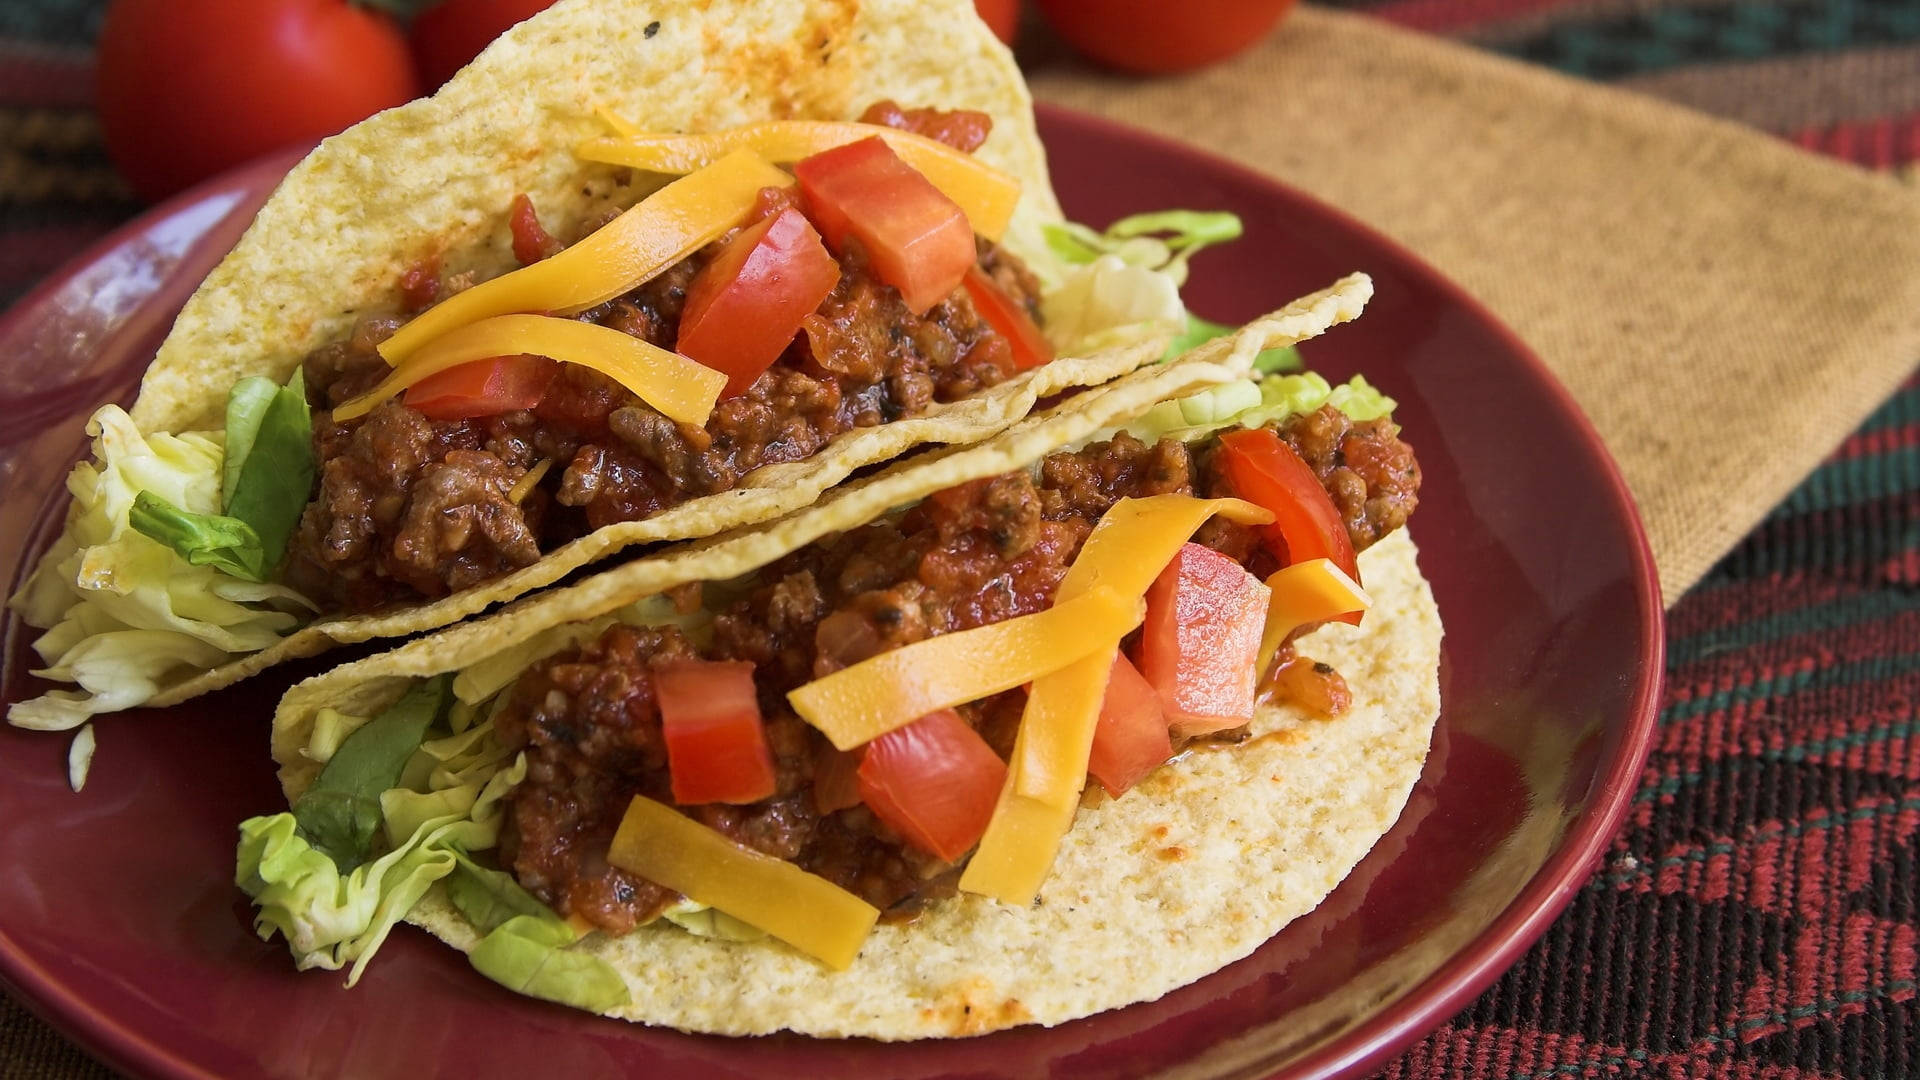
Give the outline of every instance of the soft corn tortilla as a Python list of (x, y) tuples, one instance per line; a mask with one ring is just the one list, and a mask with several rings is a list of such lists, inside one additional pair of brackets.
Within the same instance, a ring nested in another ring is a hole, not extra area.
[[(1375, 604), (1361, 628), (1333, 625), (1301, 641), (1302, 653), (1338, 667), (1354, 690), (1353, 708), (1337, 720), (1312, 719), (1291, 708), (1263, 708), (1248, 741), (1232, 748), (1193, 750), (1118, 801), (1090, 793), (1034, 906), (1019, 909), (967, 894), (941, 901), (911, 923), (879, 925), (850, 969), (837, 973), (775, 941), (730, 943), (655, 924), (618, 939), (592, 934), (581, 944), (623, 972), (633, 999), (614, 1016), (692, 1031), (754, 1035), (785, 1029), (815, 1035), (902, 1039), (967, 1036), (1031, 1022), (1050, 1025), (1159, 996), (1239, 959), (1322, 900), (1393, 824), (1422, 768), (1438, 711), (1439, 618), (1404, 529), (1362, 555), (1362, 571)], [(989, 442), (906, 463), (836, 492), (829, 502), (766, 527), (712, 540), (630, 566), (301, 683), (286, 694), (274, 718), (274, 753), (290, 800), (310, 783), (318, 768), (301, 755), (319, 707), (370, 717), (393, 702), (412, 681), (473, 664), (550, 626), (592, 617), (679, 583), (727, 578), (749, 571), (805, 543), (956, 483), (1018, 468), (1139, 412), (1182, 374), (1179, 365), (1141, 372), (1021, 424)], [(463, 952), (480, 937), (435, 888), (408, 917)], [(1229, 364), (1256, 339), (1246, 337), (1197, 361)]]
[[(1036, 250), (1041, 223), (1060, 219), (1025, 86), (1010, 55), (963, 0), (564, 0), (504, 35), (435, 95), (380, 114), (324, 142), (289, 173), (242, 239), (187, 303), (145, 377), (131, 416), (144, 432), (218, 429), (229, 388), (241, 377), (263, 373), (284, 382), (313, 348), (348, 335), (363, 313), (397, 308), (397, 283), (408, 268), (439, 255), (445, 271), (488, 279), (515, 268), (506, 211), (516, 193), (527, 193), (552, 231), (565, 236), (608, 206), (628, 206), (672, 178), (578, 161), (572, 148), (608, 130), (595, 111), (604, 108), (651, 131), (703, 131), (774, 119), (851, 119), (874, 101), (985, 111), (995, 123), (977, 156), (1022, 181), (1021, 201), (1003, 241), (1016, 252)], [(799, 510), (853, 473), (922, 445), (976, 443), (1024, 416), (1041, 400), (1074, 388), (1098, 385), (1161, 356), (1170, 334), (1147, 334), (1087, 356), (1066, 357), (961, 401), (936, 406), (923, 416), (845, 433), (808, 460), (761, 468), (731, 491), (691, 500), (645, 520), (611, 525), (549, 553), (534, 565), (442, 599), (383, 613), (319, 619), (268, 649), (167, 685), (149, 703), (163, 707), (222, 687), (274, 664), (344, 644), (435, 629), (546, 586), (624, 547), (711, 535)]]

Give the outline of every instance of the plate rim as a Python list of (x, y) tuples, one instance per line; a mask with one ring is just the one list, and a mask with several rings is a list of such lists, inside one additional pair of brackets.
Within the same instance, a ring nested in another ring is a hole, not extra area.
[(1036, 101), (1036, 120), (1072, 123), (1108, 136), (1142, 142), (1168, 154), (1196, 159), (1239, 182), (1308, 206), (1344, 229), (1368, 238), (1426, 276), (1446, 300), (1471, 314), (1528, 367), (1563, 411), (1574, 418), (1573, 434), (1596, 456), (1608, 496), (1630, 527), (1629, 560), (1633, 567), (1641, 635), (1640, 668), (1619, 754), (1596, 780), (1598, 794), (1570, 825), (1551, 855), (1486, 929), (1463, 944), (1422, 981), (1376, 1009), (1374, 1014), (1275, 1072), (1270, 1064), (1242, 1074), (1282, 1080), (1316, 1080), (1366, 1074), (1458, 1014), (1504, 973), (1543, 935), (1585, 884), (1623, 820), (1649, 756), (1665, 680), (1665, 613), (1652, 549), (1638, 507), (1616, 461), (1588, 415), (1550, 367), (1492, 310), (1402, 242), (1298, 187), (1215, 152), (1081, 110)]
[[(1539, 939), (1591, 877), (1592, 870), (1626, 814), (1650, 752), (1665, 678), (1665, 617), (1653, 555), (1641, 516), (1616, 462), (1587, 415), (1554, 373), (1506, 323), (1468, 292), (1400, 241), (1298, 187), (1217, 153), (1092, 113), (1039, 101), (1034, 108), (1037, 126), (1079, 127), (1101, 137), (1131, 141), (1195, 164), (1308, 211), (1381, 247), (1424, 278), (1423, 284), (1474, 319), (1526, 367), (1562, 412), (1573, 419), (1571, 433), (1594, 457), (1603, 482), (1600, 490), (1627, 525), (1640, 638), (1634, 690), (1616, 754), (1594, 781), (1596, 794), (1569, 824), (1552, 853), (1485, 929), (1458, 947), (1424, 979), (1373, 1010), (1372, 1014), (1276, 1071), (1272, 1063), (1251, 1065), (1234, 1074), (1292, 1079), (1358, 1075), (1381, 1065), (1464, 1009)], [(122, 1025), (32, 960), (0, 924), (0, 983), (14, 1000), (95, 1059), (131, 1074), (200, 1080), (220, 1074)], [(306, 146), (271, 153), (175, 195), (104, 234), (23, 294), (0, 316), (0, 336), (14, 332), (76, 278), (160, 222), (224, 192), (269, 188), (307, 153)]]

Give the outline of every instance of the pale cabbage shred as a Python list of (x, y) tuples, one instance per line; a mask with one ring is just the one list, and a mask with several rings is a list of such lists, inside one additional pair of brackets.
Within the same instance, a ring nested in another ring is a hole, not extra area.
[[(552, 628), (481, 660), (456, 673), (449, 722), (455, 733), (423, 742), (402, 771), (400, 785), (383, 793), (380, 800), (389, 852), (346, 875), (296, 833), (291, 812), (243, 822), (235, 882), (255, 899), (257, 931), (264, 940), (276, 931), (285, 937), (300, 969), (338, 969), (352, 963), (347, 985), (352, 985), (393, 927), (435, 883), (456, 870), (455, 849), (466, 854), (495, 847), (505, 798), (526, 776), (526, 759), (505, 749), (494, 736), (494, 716), (520, 673), (540, 659), (598, 636), (617, 621), (633, 625), (676, 625), (698, 642), (710, 631), (707, 613), (679, 615), (665, 598), (656, 595), (588, 623)], [(737, 941), (759, 940), (765, 932), (719, 912), (685, 899), (662, 913), (666, 920), (693, 934)], [(320, 764), (328, 761), (349, 734), (368, 719), (322, 708), (301, 755)]]
[(120, 407), (108, 404), (91, 416), (86, 430), (94, 439), (92, 460), (75, 465), (66, 482), (73, 499), (64, 531), (11, 603), (29, 625), (48, 628), (33, 645), (46, 666), (33, 673), (46, 679), (77, 684), (79, 690), (55, 690), (8, 708), (9, 723), (43, 731), (75, 728), (94, 715), (135, 707), (152, 698), (178, 668), (208, 669), (234, 655), (263, 651), (300, 622), (313, 605), (290, 587), (245, 581), (208, 566), (192, 566), (169, 547), (130, 528), (127, 515), (140, 491), (151, 491), (190, 513), (220, 514), (222, 507), (223, 432), (144, 435)]
[(1089, 262), (1075, 262), (1064, 257), (1047, 242), (1045, 230), (1058, 225), (1041, 225), (1023, 218), (1017, 219), (1001, 242), (1023, 260), (1042, 285), (1041, 310), (1045, 336), (1059, 355), (1080, 355), (1141, 340), (1162, 333), (1177, 333), (1185, 326), (1186, 310), (1178, 291), (1184, 277), (1184, 261), (1175, 263), (1173, 255), (1150, 240), (1103, 254)]

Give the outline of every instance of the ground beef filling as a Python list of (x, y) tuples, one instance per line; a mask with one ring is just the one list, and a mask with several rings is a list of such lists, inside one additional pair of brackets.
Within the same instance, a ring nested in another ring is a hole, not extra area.
[[(518, 680), (497, 722), (502, 737), (528, 754), (529, 774), (512, 796), (502, 854), (524, 885), (563, 914), (578, 914), (611, 933), (621, 933), (653, 917), (677, 896), (605, 863), (603, 855), (628, 801), (635, 793), (670, 802), (670, 781), (649, 665), (655, 659), (751, 660), (779, 777), (775, 797), (747, 807), (687, 807), (690, 815), (749, 847), (792, 861), (895, 913), (951, 890), (957, 869), (911, 847), (862, 806), (821, 814), (811, 796), (816, 771), (836, 753), (822, 736), (792, 714), (784, 695), (794, 687), (892, 647), (1045, 609), (1095, 522), (1121, 497), (1168, 493), (1229, 494), (1204, 455), (1173, 439), (1149, 446), (1123, 433), (1111, 441), (1046, 458), (1036, 476), (1016, 472), (939, 492), (903, 514), (803, 548), (763, 570), (754, 589), (719, 610), (708, 645), (698, 649), (676, 629), (614, 627), (593, 643), (540, 662)], [(1004, 759), (1009, 754), (1025, 700), (1017, 689), (957, 710)], [(1216, 520), (1197, 537), (1263, 576), (1277, 567), (1253, 529)], [(1411, 511), (1417, 475), (1409, 452), (1385, 424), (1355, 438), (1396, 447), (1395, 506)], [(1300, 693), (1328, 693), (1322, 684), (1308, 683)]]
[[(897, 291), (875, 278), (865, 255), (853, 245), (838, 257), (842, 278), (780, 359), (742, 394), (720, 402), (703, 428), (675, 423), (596, 371), (566, 364), (537, 408), (479, 420), (432, 421), (394, 399), (355, 421), (333, 423), (325, 411), (372, 388), (389, 370), (375, 348), (405, 320), (384, 316), (364, 320), (347, 340), (323, 347), (305, 359), (305, 377), (313, 406), (319, 481), (292, 544), (287, 581), (333, 611), (365, 611), (460, 590), (534, 563), (545, 552), (609, 523), (646, 518), (683, 501), (732, 489), (756, 467), (807, 458), (841, 433), (912, 416), (1004, 381), (1014, 373), (1011, 348), (959, 289), (921, 316), (908, 312)], [(578, 316), (671, 349), (689, 285), (723, 245), (721, 240), (627, 294)], [(1038, 282), (1013, 256), (981, 240), (980, 264), (993, 280), (1038, 316)], [(879, 121), (964, 140), (970, 128), (949, 114), (899, 109)], [(514, 215), (515, 251), (535, 260), (560, 249), (518, 203)], [(460, 282), (419, 282), (410, 270), (406, 294), (430, 300), (458, 288)], [(769, 188), (748, 223), (791, 204), (791, 193)]]

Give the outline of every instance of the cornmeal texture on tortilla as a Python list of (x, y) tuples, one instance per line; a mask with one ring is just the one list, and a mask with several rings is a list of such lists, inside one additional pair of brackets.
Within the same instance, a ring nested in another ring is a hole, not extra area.
[[(345, 337), (367, 313), (396, 310), (400, 277), (410, 268), (437, 257), (445, 274), (489, 279), (516, 267), (507, 220), (513, 197), (525, 192), (555, 235), (571, 235), (610, 206), (627, 207), (672, 178), (577, 160), (575, 146), (609, 131), (598, 109), (658, 132), (704, 131), (775, 119), (847, 119), (877, 100), (986, 112), (994, 127), (976, 156), (1022, 181), (1021, 200), (1003, 241), (1016, 252), (1036, 250), (1042, 223), (1060, 219), (1025, 86), (1011, 56), (963, 0), (564, 0), (504, 35), (435, 95), (375, 116), (322, 144), (291, 171), (238, 244), (187, 303), (148, 372), (130, 415), (145, 432), (221, 428), (228, 389), (242, 376), (264, 374), (285, 381), (315, 347)], [(854, 473), (924, 445), (977, 443), (1026, 415), (1038, 401), (1075, 388), (1098, 385), (1161, 357), (1172, 333), (1154, 330), (1084, 356), (1069, 356), (914, 417), (845, 433), (809, 459), (757, 469), (732, 490), (690, 500), (646, 519), (610, 525), (544, 555), (533, 565), (443, 598), (374, 614), (320, 618), (269, 648), (165, 685), (148, 703), (164, 707), (229, 684), (277, 663), (348, 643), (434, 630), (547, 586), (623, 548), (707, 536), (799, 511)]]
[[(722, 1035), (789, 1030), (818, 1035), (903, 1039), (966, 1036), (1023, 1024), (1054, 1024), (1162, 995), (1239, 959), (1322, 900), (1393, 824), (1421, 770), (1438, 713), (1439, 617), (1404, 529), (1362, 554), (1360, 567), (1375, 604), (1361, 628), (1333, 624), (1298, 642), (1300, 652), (1340, 669), (1353, 691), (1352, 709), (1338, 719), (1313, 719), (1290, 707), (1265, 707), (1240, 746), (1190, 751), (1118, 800), (1090, 792), (1035, 905), (1018, 909), (966, 894), (940, 901), (910, 923), (879, 925), (850, 969), (836, 973), (777, 942), (729, 943), (654, 924), (617, 939), (593, 934), (579, 946), (601, 955), (626, 977), (633, 1000), (613, 1016)], [(274, 751), (289, 798), (304, 790), (318, 768), (300, 755), (321, 706), (369, 717), (393, 702), (412, 680), (466, 667), (549, 627), (596, 616), (679, 583), (736, 577), (813, 540), (954, 484), (1030, 465), (1054, 449), (1095, 434), (1174, 391), (1183, 364), (1145, 370), (1028, 420), (987, 442), (907, 462), (837, 490), (825, 503), (766, 526), (689, 545), (308, 680), (289, 691), (275, 716)], [(436, 887), (408, 917), (459, 949), (472, 949), (479, 938)], [(1252, 328), (1183, 362), (1238, 368), (1267, 336)]]

